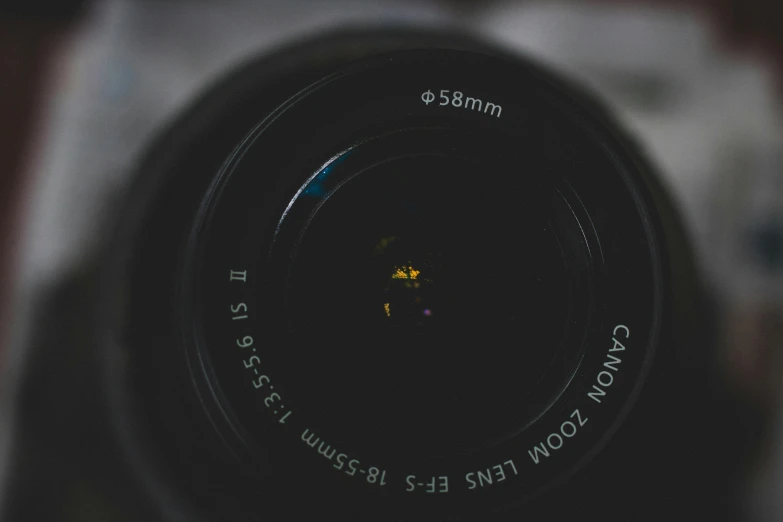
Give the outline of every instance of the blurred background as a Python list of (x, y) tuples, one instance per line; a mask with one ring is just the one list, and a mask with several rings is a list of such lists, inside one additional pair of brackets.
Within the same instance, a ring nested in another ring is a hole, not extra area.
[[(18, 427), (51, 411), (35, 391), (51, 384), (33, 380), (35, 333), (53, 326), (40, 323), (38, 311), (60, 282), (83, 269), (98, 244), (98, 228), (122, 197), (135, 161), (158, 131), (197, 94), (238, 64), (281, 43), (333, 27), (406, 25), (463, 28), (531, 55), (592, 88), (609, 105), (660, 168), (682, 213), (718, 311), (716, 329), (723, 365), (738, 392), (766, 418), (759, 451), (748, 461), (746, 495), (749, 516), (758, 521), (783, 521), (783, 239), (783, 8), (777, 0), (629, 1), (533, 1), (359, 0), (263, 2), (151, 1), (112, 0), (101, 2), (63, 2), (48, 8), (33, 2), (0, 8), (0, 518), (34, 499), (20, 500), (20, 488), (26, 464), (59, 458), (56, 453), (26, 456)], [(99, 509), (98, 493), (73, 492), (72, 516), (62, 515), (61, 520), (134, 519), (107, 505)], [(62, 472), (82, 489), (75, 470)], [(64, 404), (60, 413), (67, 416), (72, 404)]]

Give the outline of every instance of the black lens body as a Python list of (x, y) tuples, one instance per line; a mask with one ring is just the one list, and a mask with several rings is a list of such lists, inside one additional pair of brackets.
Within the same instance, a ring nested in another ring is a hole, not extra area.
[(543, 519), (583, 514), (611, 520), (659, 519), (673, 511), (704, 515), (704, 498), (720, 495), (724, 484), (709, 471), (708, 414), (699, 408), (710, 394), (699, 334), (697, 281), (677, 217), (649, 166), (597, 103), (541, 67), (468, 39), (444, 35), (335, 34), (248, 65), (197, 102), (151, 149), (120, 227), (104, 287), (123, 304), (104, 310), (112, 413), (139, 473), (160, 501), (207, 520), (295, 520), (314, 515), (343, 520), (511, 520), (525, 514)]

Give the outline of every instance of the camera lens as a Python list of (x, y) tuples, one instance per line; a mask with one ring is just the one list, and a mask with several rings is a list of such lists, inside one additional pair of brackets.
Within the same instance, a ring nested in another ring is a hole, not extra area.
[(269, 99), (252, 92), (245, 117), (253, 130), (237, 124), (240, 107), (218, 127), (234, 129), (214, 139), (212, 156), (196, 147), (179, 149), (165, 166), (169, 182), (142, 221), (146, 226), (127, 265), (132, 277), (126, 290), (132, 334), (125, 345), (144, 346), (131, 356), (140, 378), (161, 386), (138, 392), (140, 408), (157, 419), (172, 454), (163, 457), (200, 500), (217, 495), (243, 513), (287, 513), (309, 502), (365, 520), (387, 512), (440, 517), (486, 513), (533, 499), (591, 461), (622, 423), (646, 379), (661, 332), (667, 330), (662, 242), (651, 175), (644, 163), (594, 104), (536, 65), (468, 50), (422, 49), (386, 53), (330, 68), (309, 86), (293, 90), (290, 74)]

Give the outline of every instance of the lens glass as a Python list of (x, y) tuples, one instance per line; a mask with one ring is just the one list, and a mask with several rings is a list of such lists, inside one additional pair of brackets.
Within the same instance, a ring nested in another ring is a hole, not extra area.
[(547, 404), (531, 404), (530, 392), (540, 383), (560, 352), (571, 317), (571, 280), (562, 246), (551, 220), (552, 209), (542, 205), (542, 195), (533, 187), (517, 192), (488, 183), (483, 164), (441, 155), (421, 155), (388, 160), (347, 176), (329, 195), (324, 193), (329, 167), (305, 187), (298, 198), (314, 200), (314, 208), (290, 256), (284, 316), (288, 325), (284, 365), (294, 368), (295, 390), (324, 389), (330, 393), (303, 395), (303, 403), (332, 427), (351, 426), (351, 446), (381, 439), (393, 440), (400, 454), (430, 456), (473, 451), (504, 439), (525, 425), (527, 413)]

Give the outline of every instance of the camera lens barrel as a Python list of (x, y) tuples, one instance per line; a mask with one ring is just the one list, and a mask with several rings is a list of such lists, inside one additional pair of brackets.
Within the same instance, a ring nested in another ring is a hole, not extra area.
[(146, 444), (158, 447), (154, 465), (189, 494), (237, 519), (255, 513), (290, 514), (314, 507), (364, 519), (434, 513), (467, 519), (532, 501), (565, 482), (601, 452), (624, 421), (644, 387), (662, 340), (672, 338), (669, 251), (655, 181), (650, 168), (601, 109), (579, 92), (538, 65), (487, 52), (432, 48), (394, 51), (319, 69), (255, 91), (246, 86), (229, 110), (217, 103), (190, 127), (213, 125), (196, 140), (171, 138), (153, 159), (166, 179), (150, 182), (156, 195), (134, 209), (121, 248), (124, 307), (112, 323), (120, 333), (125, 392), (123, 406), (151, 425)]

